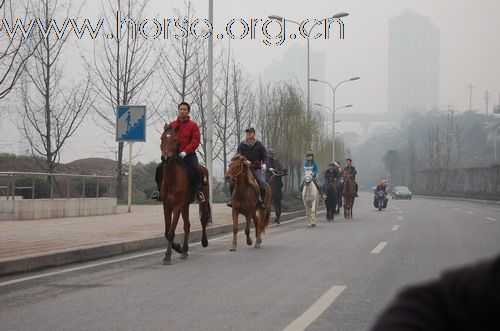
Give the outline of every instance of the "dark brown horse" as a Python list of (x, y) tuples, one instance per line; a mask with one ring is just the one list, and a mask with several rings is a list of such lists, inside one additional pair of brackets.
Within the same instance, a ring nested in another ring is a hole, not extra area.
[(325, 194), (326, 194), (327, 198), (325, 201), (325, 205), (327, 210), (327, 212), (326, 216), (328, 221), (330, 221), (334, 220), (335, 211), (337, 206), (337, 199), (338, 195), (337, 190), (337, 181), (336, 179), (332, 179), (325, 183), (325, 184), (323, 189)]
[(244, 156), (235, 156), (231, 162), (225, 178), (233, 181), (232, 204), (233, 236), (232, 246), (230, 250), (235, 252), (237, 245), (238, 219), (238, 214), (243, 214), (246, 219), (246, 223), (245, 232), (247, 240), (247, 245), (252, 245), (252, 240), (250, 234), (250, 223), (253, 218), (256, 239), (255, 248), (260, 248), (262, 241), (261, 237), (269, 223), (270, 215), (271, 187), (266, 183), (265, 209), (260, 209), (259, 197), (260, 195), (257, 180), (253, 177), (250, 165)]
[[(160, 193), (160, 197), (163, 202), (165, 229), (165, 236), (168, 242), (167, 250), (164, 258), (163, 263), (167, 265), (171, 264), (171, 259), (172, 249), (181, 254), (181, 258), (185, 259), (188, 256), (190, 228), (189, 213), (189, 206), (193, 196), (187, 171), (183, 162), (178, 156), (178, 142), (175, 130), (167, 127), (161, 138), (161, 148), (164, 159), (163, 166), (163, 176)], [(198, 170), (202, 172), (204, 185), (202, 187), (202, 191), (207, 200), (199, 205), (200, 219), (202, 227), (202, 246), (206, 247), (208, 244), (206, 229), (207, 224), (211, 221), (211, 208), (209, 200), (208, 173), (207, 169), (200, 165)], [(181, 214), (184, 222), (184, 239), (183, 246), (174, 242), (175, 231)]]
[(343, 191), (342, 193), (344, 204), (344, 219), (348, 219), (352, 218), (352, 211), (354, 203), (355, 197), (355, 188), (354, 183), (352, 179), (352, 175), (347, 171), (344, 171), (343, 175), (344, 177)]

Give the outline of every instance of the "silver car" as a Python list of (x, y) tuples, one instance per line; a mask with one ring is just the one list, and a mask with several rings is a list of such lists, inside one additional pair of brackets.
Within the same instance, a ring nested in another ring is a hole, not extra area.
[(391, 194), (393, 199), (407, 199), (411, 200), (412, 198), (412, 193), (407, 186), (395, 186), (391, 192)]

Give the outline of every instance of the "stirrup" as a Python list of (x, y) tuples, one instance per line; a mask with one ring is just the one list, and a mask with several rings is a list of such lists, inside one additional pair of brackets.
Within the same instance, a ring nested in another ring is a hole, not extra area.
[(160, 201), (160, 194), (158, 190), (156, 190), (152, 192), (150, 198), (150, 199)]
[(203, 192), (200, 191), (196, 193), (196, 198), (198, 203), (204, 203), (206, 200), (204, 195)]

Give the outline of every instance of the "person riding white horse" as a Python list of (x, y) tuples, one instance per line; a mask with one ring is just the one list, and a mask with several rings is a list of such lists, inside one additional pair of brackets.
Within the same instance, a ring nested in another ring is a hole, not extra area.
[(320, 193), (318, 188), (316, 184), (314, 184), (314, 166), (308, 166), (304, 168), (304, 175), (302, 193), (302, 199), (306, 210), (306, 214), (308, 222), (308, 227), (314, 227), (316, 224), (316, 214)]

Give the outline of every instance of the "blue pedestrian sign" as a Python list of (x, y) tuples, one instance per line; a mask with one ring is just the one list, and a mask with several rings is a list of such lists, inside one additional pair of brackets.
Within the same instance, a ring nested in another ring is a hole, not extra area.
[(118, 106), (116, 112), (117, 116), (116, 127), (116, 141), (121, 142), (146, 142), (146, 106)]

